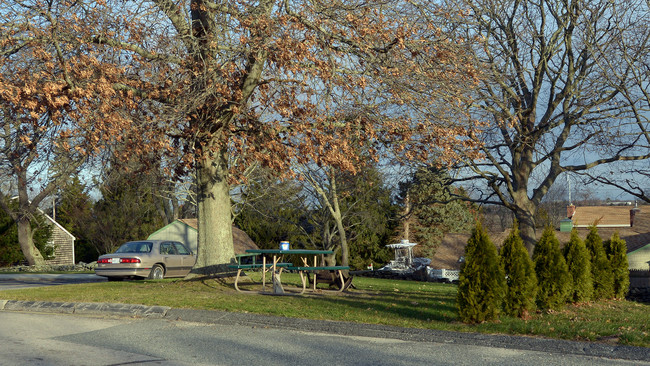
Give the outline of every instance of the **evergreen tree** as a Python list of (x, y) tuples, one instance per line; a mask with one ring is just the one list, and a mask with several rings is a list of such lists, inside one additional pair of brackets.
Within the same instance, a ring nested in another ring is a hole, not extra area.
[(519, 234), (518, 224), (515, 220), (513, 227), (500, 250), (500, 256), (506, 276), (506, 294), (504, 304), (504, 310), (507, 315), (522, 317), (535, 309), (535, 299), (537, 291), (537, 280), (532, 261), (527, 251)]
[(605, 243), (605, 247), (612, 270), (614, 297), (619, 298), (625, 298), (629, 289), (629, 274), (626, 242), (620, 238), (618, 232), (615, 232), (610, 239)]
[(128, 172), (107, 167), (104, 174), (100, 192), (102, 196), (93, 206), (92, 215), (93, 224), (88, 234), (100, 254), (110, 253), (126, 241), (146, 239), (149, 235), (164, 226), (164, 220), (158, 210), (155, 182), (150, 181), (146, 175), (146, 171), (135, 171)]
[(571, 237), (564, 249), (564, 254), (573, 282), (573, 288), (569, 299), (574, 302), (583, 302), (591, 300), (593, 293), (593, 282), (589, 252), (587, 250), (584, 243), (580, 238), (575, 228), (571, 233)]
[(612, 298), (614, 297), (614, 278), (612, 275), (612, 269), (606, 254), (601, 237), (598, 234), (596, 226), (592, 226), (585, 240), (585, 245), (590, 255), (591, 267), (594, 289), (594, 300)]
[(566, 262), (559, 248), (559, 242), (556, 237), (552, 228), (548, 225), (542, 235), (533, 252), (533, 260), (538, 281), (538, 289), (537, 302), (539, 307), (545, 309), (560, 309), (566, 302), (570, 294), (572, 286), (571, 279)]
[[(26, 259), (21, 249), (18, 239), (18, 232), (16, 222), (5, 212), (0, 209), (0, 266), (9, 266), (18, 264)], [(55, 248), (47, 244), (51, 237), (52, 230), (51, 226), (47, 224), (44, 217), (39, 213), (30, 221), (32, 228), (34, 244), (46, 260), (53, 258)], [(14, 200), (9, 200), (8, 205), (14, 209), (18, 209), (18, 203)]]
[[(248, 233), (260, 248), (277, 248), (279, 241), (287, 240), (297, 247), (320, 248), (333, 249), (340, 255), (337, 244), (340, 240), (340, 233), (330, 211), (321, 201), (322, 197), (311, 187), (294, 180), (278, 180), (271, 172), (260, 170), (251, 176), (239, 197), (241, 209), (237, 213), (235, 220), (236, 225)], [(384, 178), (376, 167), (366, 166), (356, 175), (341, 173), (336, 175), (338, 201), (349, 247), (349, 265), (354, 269), (364, 269), (371, 264), (376, 267), (386, 264), (394, 254), (385, 246), (393, 235), (396, 222), (397, 206), (391, 202), (391, 192), (384, 183)], [(324, 184), (322, 188), (329, 191), (328, 185)], [(331, 257), (340, 263), (340, 258)]]
[(311, 217), (309, 208), (304, 194), (299, 186), (290, 180), (281, 181), (266, 172), (256, 172), (249, 180), (238, 197), (238, 210), (235, 217), (235, 225), (247, 233), (260, 248), (267, 249), (276, 249), (281, 241), (289, 241), (294, 249), (303, 246), (312, 247), (311, 239), (308, 234), (313, 230), (309, 221)]
[(468, 241), (465, 251), (465, 261), (460, 271), (457, 301), (460, 321), (470, 323), (482, 322), (497, 319), (500, 311), (505, 290), (505, 276), (499, 260), (496, 248), (491, 242), (487, 234), (479, 223), (474, 230), (472, 235)]
[(75, 175), (66, 185), (59, 189), (57, 193), (56, 210), (56, 221), (72, 234), (76, 239), (74, 244), (75, 256), (76, 260), (88, 263), (94, 261), (100, 254), (96, 247), (92, 245), (91, 238), (88, 236), (93, 232), (94, 221), (92, 215), (93, 203), (91, 198), (87, 191), (86, 185), (81, 182), (79, 178)]
[(477, 209), (472, 203), (460, 200), (453, 200), (454, 196), (466, 197), (466, 193), (461, 188), (455, 187), (450, 184), (451, 179), (447, 170), (434, 167), (420, 169), (414, 173), (410, 181), (400, 184), (400, 196), (405, 202), (408, 195), (408, 204), (410, 208), (408, 215), (410, 235), (409, 240), (419, 244), (414, 248), (421, 257), (433, 258), (437, 249), (445, 234), (467, 232), (473, 227), (476, 221)]

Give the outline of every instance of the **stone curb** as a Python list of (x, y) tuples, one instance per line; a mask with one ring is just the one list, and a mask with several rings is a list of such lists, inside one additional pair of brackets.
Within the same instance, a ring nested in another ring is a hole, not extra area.
[(112, 303), (78, 303), (60, 302), (26, 301), (0, 300), (0, 310), (11, 311), (27, 311), (53, 313), (78, 314), (95, 315), (110, 315), (136, 317), (155, 318), (163, 318), (171, 308), (162, 306), (152, 306)]
[(0, 311), (31, 311), (35, 312), (154, 318), (212, 324), (288, 329), (337, 335), (385, 338), (409, 341), (462, 344), (553, 353), (567, 354), (637, 361), (650, 361), (650, 349), (641, 347), (610, 345), (601, 343), (570, 341), (523, 336), (497, 335), (398, 327), (382, 325), (281, 317), (247, 313), (240, 313), (212, 310), (174, 309), (169, 307), (108, 303), (78, 303), (31, 301), (0, 300)]
[(83, 273), (85, 274), (44, 274), (22, 273), (2, 273), (0, 276), (0, 281), (25, 281), (48, 282), (53, 282), (70, 281), (79, 283), (96, 282), (105, 282), (106, 278), (91, 274)]

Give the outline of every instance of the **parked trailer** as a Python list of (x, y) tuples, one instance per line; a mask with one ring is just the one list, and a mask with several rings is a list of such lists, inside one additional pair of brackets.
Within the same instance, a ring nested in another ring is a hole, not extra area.
[(428, 271), (428, 276), (431, 281), (453, 283), (458, 282), (460, 270), (439, 269), (435, 269), (429, 268)]

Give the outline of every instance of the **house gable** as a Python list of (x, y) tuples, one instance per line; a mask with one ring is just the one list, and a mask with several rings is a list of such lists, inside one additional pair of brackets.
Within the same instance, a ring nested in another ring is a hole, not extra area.
[(628, 253), (627, 258), (628, 256), (628, 261), (629, 269), (640, 270), (648, 270), (650, 267), (650, 244), (646, 244), (646, 245)]
[(169, 240), (178, 241), (186, 245), (192, 252), (197, 253), (197, 242), (198, 232), (195, 223), (194, 226), (187, 223), (186, 220), (176, 220), (153, 233), (147, 238), (150, 240)]
[[(151, 240), (155, 239), (164, 240), (174, 240), (182, 242), (195, 253), (197, 252), (198, 240), (198, 219), (178, 219), (153, 233), (147, 238)], [(232, 227), (234, 248), (235, 254), (244, 254), (246, 249), (260, 249), (245, 232), (234, 226)]]
[(55, 247), (54, 258), (46, 261), (47, 264), (52, 265), (74, 265), (75, 263), (74, 243), (76, 239), (73, 235), (51, 217), (41, 211), (41, 214), (45, 217), (48, 224), (52, 226), (52, 236), (47, 244)]

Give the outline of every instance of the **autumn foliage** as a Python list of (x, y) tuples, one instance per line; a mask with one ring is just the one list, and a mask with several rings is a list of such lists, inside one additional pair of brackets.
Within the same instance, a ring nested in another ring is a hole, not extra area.
[[(232, 0), (217, 2), (196, 0), (127, 2), (114, 0), (72, 1), (14, 0), (3, 2), (0, 12), (4, 29), (2, 40), (4, 71), (18, 58), (17, 77), (6, 83), (2, 94), (16, 106), (28, 106), (17, 112), (33, 125), (47, 113), (58, 138), (55, 145), (87, 155), (115, 142), (129, 148), (116, 150), (118, 155), (153, 160), (166, 156), (164, 168), (177, 175), (194, 174), (198, 189), (199, 241), (198, 268), (222, 264), (232, 259), (230, 186), (245, 181), (249, 169), (260, 163), (280, 175), (290, 175), (295, 163), (310, 163), (356, 173), (367, 159), (392, 158), (453, 162), (455, 146), (471, 152), (473, 119), (463, 111), (480, 75), (465, 53), (467, 41), (433, 19), (444, 14), (428, 3), (364, 1), (258, 1)], [(21, 144), (29, 147), (33, 138), (21, 133)]]
[[(116, 81), (124, 79), (124, 69), (84, 41), (83, 22), (93, 20), (91, 13), (82, 21), (69, 2), (58, 3), (34, 1), (17, 2), (5, 1), (0, 4), (0, 21), (3, 30), (0, 34), (0, 176), (4, 184), (0, 188), (0, 206), (18, 226), (18, 237), (23, 254), (30, 264), (42, 264), (44, 259), (34, 245), (32, 223), (38, 207), (45, 198), (80, 170), (84, 163), (120, 140), (133, 142), (134, 153), (154, 142), (154, 128), (133, 132), (133, 120), (128, 111), (137, 108), (137, 101), (116, 87)], [(8, 197), (17, 196), (17, 207), (8, 204)]]

